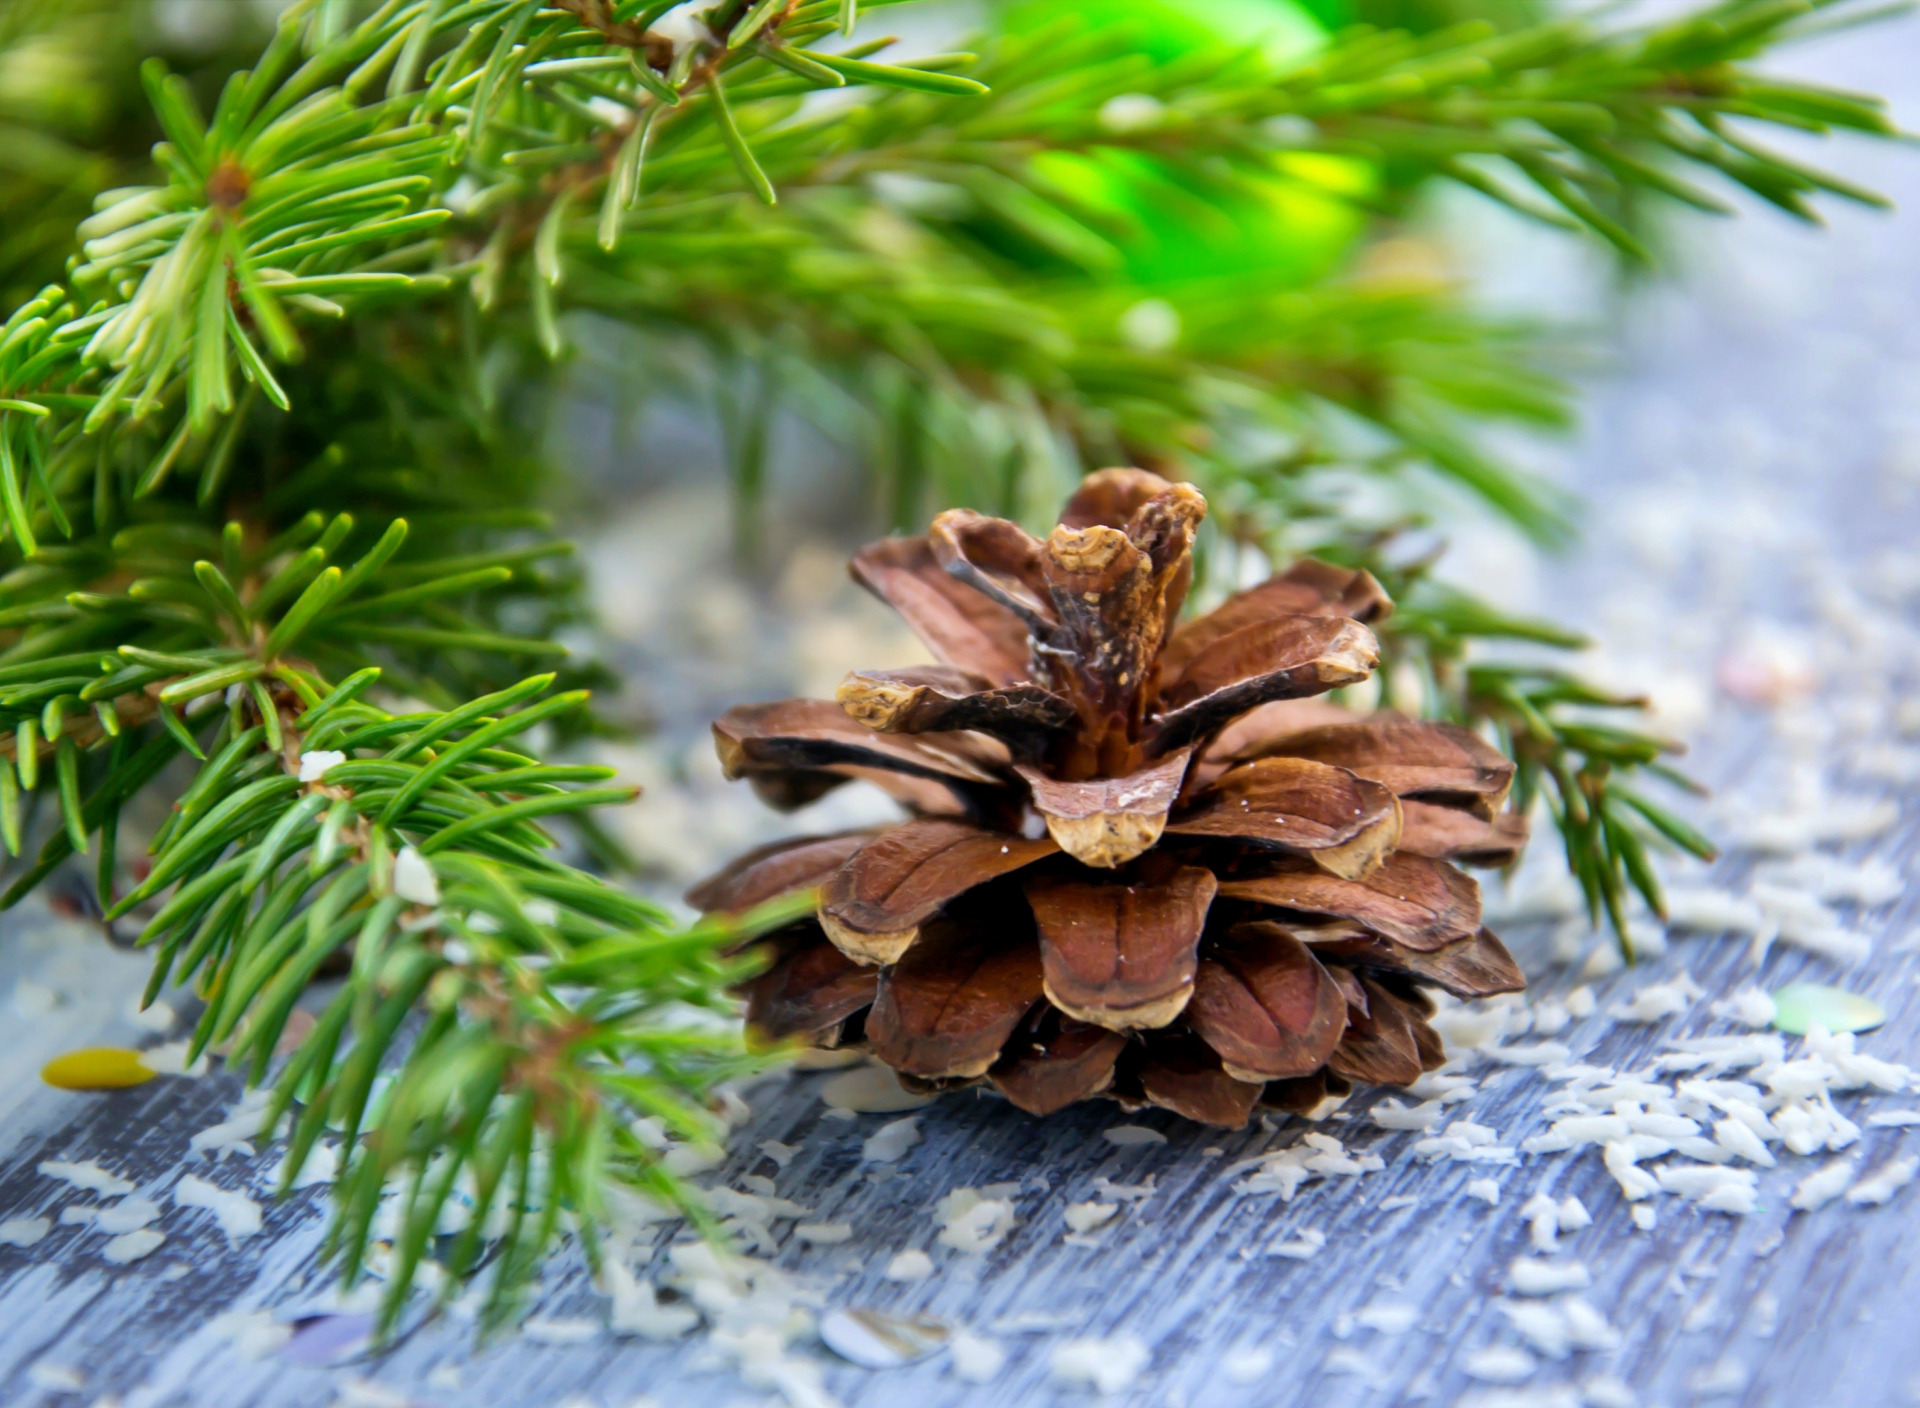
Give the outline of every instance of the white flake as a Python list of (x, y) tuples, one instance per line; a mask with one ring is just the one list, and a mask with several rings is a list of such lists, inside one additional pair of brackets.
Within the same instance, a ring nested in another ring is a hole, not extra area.
[(699, 1322), (699, 1312), (686, 1304), (662, 1304), (652, 1283), (641, 1280), (616, 1256), (610, 1256), (602, 1262), (602, 1283), (612, 1302), (607, 1324), (614, 1335), (638, 1337), (665, 1342), (681, 1338)]
[(1531, 1376), (1538, 1367), (1537, 1361), (1525, 1349), (1511, 1345), (1494, 1344), (1470, 1353), (1462, 1360), (1462, 1368), (1470, 1377), (1487, 1382), (1507, 1384), (1518, 1383)]
[(1498, 1206), (1501, 1198), (1501, 1190), (1499, 1184), (1491, 1178), (1482, 1178), (1469, 1181), (1464, 1190), (1467, 1196), (1483, 1201), (1492, 1206)]
[(184, 1208), (200, 1208), (213, 1213), (227, 1237), (234, 1241), (259, 1233), (262, 1217), (260, 1204), (242, 1193), (221, 1188), (192, 1174), (186, 1174), (175, 1187), (172, 1195), (175, 1205)]
[(1713, 1004), (1714, 1012), (1752, 1028), (1765, 1028), (1771, 1025), (1777, 1013), (1776, 1004), (1771, 996), (1757, 987), (1749, 986), (1739, 990), (1727, 999)]
[(862, 1156), (867, 1162), (895, 1163), (921, 1140), (917, 1117), (910, 1116), (884, 1125), (862, 1143)]
[(906, 1283), (922, 1280), (932, 1274), (934, 1267), (931, 1259), (926, 1252), (916, 1249), (908, 1249), (895, 1254), (890, 1260), (883, 1274), (887, 1280)]
[(104, 1260), (117, 1265), (124, 1265), (148, 1256), (166, 1241), (165, 1234), (149, 1228), (143, 1228), (114, 1237), (106, 1243), (101, 1253)]
[(1105, 1394), (1119, 1393), (1130, 1387), (1150, 1360), (1150, 1352), (1143, 1342), (1131, 1335), (1118, 1335), (1106, 1339), (1088, 1338), (1068, 1340), (1054, 1346), (1049, 1355), (1050, 1372), (1055, 1381), (1066, 1385), (1091, 1387)]
[(1588, 1408), (1638, 1408), (1638, 1399), (1630, 1387), (1623, 1381), (1611, 1375), (1598, 1375), (1585, 1380), (1580, 1386), (1580, 1400)]
[(393, 860), (392, 891), (399, 898), (416, 905), (431, 907), (439, 904), (439, 886), (431, 862), (414, 847), (410, 845), (404, 847)]
[(1590, 986), (1582, 985), (1569, 992), (1563, 1000), (1563, 1004), (1568, 1013), (1576, 1019), (1581, 1019), (1592, 1015), (1597, 1009), (1597, 1000)]
[(1437, 1123), (1443, 1110), (1442, 1101), (1433, 1100), (1414, 1106), (1407, 1106), (1396, 1100), (1386, 1099), (1376, 1104), (1371, 1111), (1372, 1120), (1381, 1129), (1427, 1131)]
[(999, 1375), (1005, 1364), (1005, 1351), (994, 1341), (963, 1330), (955, 1331), (949, 1347), (949, 1354), (955, 1374), (965, 1381), (976, 1384), (989, 1382)]
[(44, 1217), (23, 1217), (0, 1221), (0, 1244), (26, 1248), (34, 1246), (46, 1236), (51, 1228), (51, 1221)]
[(1854, 1165), (1852, 1159), (1842, 1159), (1829, 1162), (1819, 1170), (1800, 1179), (1791, 1198), (1791, 1207), (1803, 1211), (1816, 1210), (1840, 1195), (1846, 1190), (1852, 1179)]
[(941, 1199), (934, 1213), (942, 1228), (937, 1239), (940, 1244), (968, 1254), (984, 1252), (1001, 1243), (1017, 1221), (1013, 1205), (1007, 1198), (982, 1195), (992, 1191), (964, 1187), (953, 1189)]
[(1647, 984), (1636, 991), (1628, 1002), (1614, 1008), (1612, 1014), (1618, 1021), (1636, 1024), (1648, 1024), (1685, 1013), (1696, 999), (1704, 995), (1703, 991), (1688, 975), (1683, 974), (1664, 983)]
[(1124, 1147), (1166, 1143), (1166, 1136), (1162, 1133), (1147, 1127), (1129, 1124), (1110, 1127), (1104, 1131), (1105, 1140), (1117, 1146)]
[(43, 1161), (36, 1167), (40, 1174), (64, 1181), (79, 1189), (95, 1192), (108, 1197), (122, 1196), (133, 1191), (134, 1184), (101, 1168), (99, 1164), (93, 1161), (79, 1162)]
[(794, 1227), (793, 1234), (801, 1242), (818, 1245), (834, 1245), (844, 1243), (852, 1239), (855, 1230), (850, 1223), (800, 1223)]
[(797, 1147), (769, 1139), (763, 1141), (757, 1146), (761, 1152), (783, 1170), (798, 1151)]
[(1265, 1346), (1251, 1345), (1230, 1350), (1220, 1361), (1221, 1375), (1230, 1383), (1243, 1386), (1257, 1382), (1267, 1377), (1271, 1371), (1274, 1360), (1273, 1351)]
[(1920, 1171), (1920, 1158), (1908, 1156), (1891, 1160), (1877, 1168), (1849, 1189), (1845, 1196), (1849, 1202), (1858, 1205), (1878, 1205), (1886, 1203), (1894, 1194), (1911, 1183)]
[(1657, 1220), (1657, 1211), (1651, 1204), (1641, 1203), (1634, 1206), (1631, 1210), (1631, 1218), (1636, 1227), (1644, 1231), (1650, 1231), (1655, 1227)]
[(256, 1362), (267, 1359), (291, 1339), (295, 1329), (291, 1324), (276, 1320), (270, 1310), (227, 1310), (215, 1317), (204, 1327), (208, 1332), (228, 1342), (242, 1359)]
[(1585, 1265), (1575, 1262), (1552, 1262), (1530, 1257), (1518, 1257), (1509, 1263), (1509, 1286), (1515, 1294), (1523, 1296), (1548, 1296), (1571, 1290), (1583, 1289), (1591, 1284), (1590, 1273)]
[(346, 762), (345, 752), (332, 750), (304, 751), (299, 758), (298, 782), (313, 783), (322, 781), (329, 769)]
[(1520, 1208), (1520, 1215), (1529, 1222), (1530, 1241), (1536, 1250), (1549, 1253), (1557, 1247), (1559, 1226), (1558, 1205), (1552, 1198), (1543, 1193), (1536, 1193)]
[(1353, 1313), (1354, 1322), (1385, 1335), (1400, 1335), (1411, 1329), (1418, 1323), (1420, 1312), (1416, 1306), (1395, 1302), (1372, 1302)]
[(1896, 1110), (1879, 1112), (1869, 1116), (1867, 1122), (1870, 1127), (1900, 1127), (1920, 1125), (1920, 1111), (1912, 1110)]
[(1065, 1211), (1064, 1218), (1069, 1228), (1076, 1233), (1088, 1233), (1109, 1223), (1119, 1212), (1119, 1204), (1088, 1201), (1070, 1204)]
[(1308, 1260), (1315, 1256), (1326, 1245), (1326, 1234), (1316, 1229), (1307, 1228), (1301, 1230), (1295, 1238), (1274, 1243), (1267, 1248), (1266, 1254), (1294, 1260)]

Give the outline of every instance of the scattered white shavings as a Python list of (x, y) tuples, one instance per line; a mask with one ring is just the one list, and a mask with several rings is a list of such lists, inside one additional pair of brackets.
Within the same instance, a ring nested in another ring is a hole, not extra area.
[(252, 1142), (263, 1132), (273, 1093), (265, 1088), (249, 1092), (241, 1101), (230, 1109), (226, 1119), (193, 1135), (188, 1143), (194, 1155), (211, 1154), (217, 1159), (229, 1153), (235, 1153), (250, 1157), (256, 1153)]
[(916, 1249), (908, 1249), (895, 1254), (889, 1261), (883, 1274), (887, 1280), (905, 1283), (917, 1282), (931, 1275), (934, 1269), (930, 1256), (924, 1251)]
[(1559, 1227), (1558, 1203), (1543, 1192), (1537, 1192), (1520, 1208), (1520, 1216), (1528, 1222), (1530, 1241), (1536, 1251), (1551, 1252), (1557, 1248)]
[(1375, 1104), (1370, 1113), (1374, 1124), (1383, 1129), (1402, 1131), (1410, 1130), (1424, 1132), (1431, 1129), (1440, 1119), (1443, 1109), (1442, 1101), (1431, 1100), (1415, 1106), (1407, 1106), (1396, 1100), (1387, 1099)]
[(1518, 1161), (1516, 1149), (1500, 1144), (1497, 1130), (1466, 1120), (1451, 1121), (1439, 1134), (1416, 1141), (1411, 1147), (1412, 1155), (1431, 1161), (1443, 1159), (1465, 1162), (1512, 1164)]
[(1877, 1168), (1849, 1189), (1845, 1195), (1848, 1202), (1858, 1205), (1881, 1205), (1890, 1200), (1894, 1194), (1913, 1182), (1920, 1169), (1920, 1157), (1908, 1156), (1891, 1160)]
[(1551, 1300), (1497, 1301), (1496, 1306), (1534, 1350), (1552, 1359), (1562, 1359), (1575, 1350), (1608, 1350), (1619, 1348), (1620, 1337), (1600, 1311), (1580, 1297), (1570, 1295)]
[(832, 1245), (844, 1243), (852, 1239), (855, 1230), (850, 1223), (801, 1223), (794, 1227), (793, 1234), (799, 1241), (819, 1245)]
[(298, 779), (302, 783), (313, 783), (323, 781), (327, 772), (333, 767), (343, 764), (346, 760), (345, 752), (333, 750), (316, 750), (300, 753)]
[(1050, 1373), (1054, 1380), (1065, 1385), (1091, 1387), (1104, 1394), (1120, 1393), (1133, 1385), (1150, 1360), (1150, 1351), (1138, 1337), (1123, 1334), (1106, 1338), (1081, 1338), (1064, 1341), (1052, 1347), (1049, 1356)]
[(1667, 886), (1664, 891), (1670, 928), (1685, 932), (1757, 935), (1770, 929), (1769, 920), (1753, 900), (1739, 896), (1728, 890), (1703, 886)]
[(413, 846), (407, 845), (394, 858), (392, 876), (392, 892), (400, 898), (412, 904), (431, 908), (439, 903), (440, 895), (437, 877), (429, 860)]
[(1651, 1231), (1657, 1224), (1657, 1210), (1650, 1204), (1643, 1203), (1632, 1207), (1631, 1212), (1631, 1217), (1635, 1226), (1642, 1231)]
[(1865, 840), (1884, 833), (1898, 823), (1899, 807), (1892, 799), (1836, 798), (1814, 799), (1788, 810), (1765, 811), (1749, 808), (1729, 819), (1724, 833), (1733, 848), (1783, 855), (1795, 855), (1813, 850), (1822, 843)]
[(1594, 1014), (1598, 1006), (1597, 998), (1590, 986), (1582, 985), (1572, 990), (1561, 1000), (1569, 1015), (1576, 1019), (1583, 1019)]
[(1715, 1013), (1752, 1028), (1765, 1028), (1771, 1025), (1778, 1013), (1773, 997), (1755, 986), (1748, 986), (1734, 993), (1730, 998), (1714, 1003), (1712, 1009)]
[(1481, 1055), (1508, 1065), (1530, 1067), (1551, 1067), (1566, 1063), (1571, 1057), (1571, 1049), (1563, 1043), (1552, 1041), (1543, 1041), (1534, 1043), (1489, 1045), (1479, 1048)]
[(1002, 1242), (1018, 1221), (1009, 1195), (1016, 1186), (1002, 1184), (980, 1189), (968, 1187), (954, 1188), (936, 1204), (934, 1215), (941, 1228), (936, 1241), (966, 1255), (987, 1252)]
[(1517, 1257), (1509, 1265), (1509, 1285), (1514, 1294), (1532, 1297), (1555, 1295), (1567, 1291), (1585, 1289), (1591, 1284), (1590, 1274), (1586, 1265), (1576, 1262), (1555, 1262), (1529, 1257)]
[(1538, 1369), (1538, 1361), (1526, 1350), (1518, 1346), (1495, 1344), (1470, 1353), (1462, 1360), (1462, 1369), (1470, 1377), (1486, 1382), (1507, 1384), (1518, 1383), (1531, 1376)]
[(909, 1116), (884, 1125), (864, 1141), (862, 1147), (862, 1158), (868, 1162), (887, 1163), (896, 1162), (921, 1141), (918, 1117)]
[(129, 1264), (149, 1255), (166, 1242), (165, 1234), (150, 1228), (143, 1228), (114, 1237), (105, 1244), (101, 1253), (104, 1260), (117, 1265)]
[(1805, 1211), (1817, 1210), (1846, 1191), (1853, 1178), (1854, 1163), (1850, 1158), (1832, 1161), (1800, 1180), (1791, 1198), (1791, 1206), (1795, 1209)]
[(1703, 1209), (1745, 1216), (1756, 1211), (1758, 1206), (1757, 1175), (1750, 1170), (1713, 1165), (1684, 1165), (1666, 1164), (1652, 1170), (1662, 1190), (1693, 1200)]
[(1823, 900), (1853, 903), (1864, 909), (1880, 908), (1901, 898), (1907, 889), (1898, 867), (1884, 860), (1872, 859), (1860, 862), (1847, 862), (1831, 856), (1814, 854), (1798, 857), (1786, 864), (1770, 867), (1767, 873), (1811, 891)]
[(1803, 890), (1755, 881), (1749, 893), (1768, 921), (1768, 927), (1754, 935), (1755, 957), (1761, 957), (1775, 940), (1851, 964), (1865, 957), (1871, 948), (1871, 938), (1850, 931), (1840, 922), (1839, 916), (1816, 896)]
[(176, 1184), (172, 1195), (174, 1203), (181, 1208), (198, 1208), (211, 1212), (231, 1242), (259, 1233), (262, 1223), (261, 1205), (243, 1193), (225, 1189), (189, 1173)]
[(295, 1329), (292, 1324), (276, 1320), (271, 1311), (232, 1309), (224, 1312), (210, 1320), (204, 1328), (209, 1333), (228, 1342), (241, 1359), (257, 1362), (269, 1358), (292, 1338)]
[(978, 1384), (989, 1382), (998, 1376), (1004, 1367), (1006, 1356), (1005, 1351), (994, 1341), (962, 1329), (955, 1332), (949, 1344), (949, 1357), (955, 1374), (966, 1382)]
[(1376, 1154), (1352, 1155), (1336, 1137), (1318, 1132), (1308, 1133), (1296, 1144), (1229, 1165), (1223, 1172), (1229, 1176), (1249, 1170), (1255, 1171), (1234, 1185), (1234, 1190), (1242, 1195), (1279, 1194), (1283, 1201), (1291, 1201), (1303, 1183), (1320, 1177), (1353, 1177), (1385, 1169), (1385, 1160)]
[(110, 1173), (94, 1161), (78, 1162), (44, 1161), (36, 1166), (39, 1173), (68, 1183), (77, 1188), (110, 1197), (122, 1196), (132, 1192), (135, 1186), (132, 1182)]
[(1471, 1098), (1478, 1088), (1478, 1080), (1443, 1069), (1426, 1073), (1406, 1088), (1407, 1093), (1424, 1102), (1444, 1105)]
[(1326, 1234), (1314, 1228), (1300, 1229), (1297, 1236), (1277, 1241), (1266, 1248), (1266, 1255), (1302, 1261), (1311, 1259), (1323, 1249), (1327, 1241)]
[(1688, 975), (1683, 974), (1666, 982), (1644, 985), (1632, 994), (1630, 1000), (1613, 1008), (1611, 1014), (1617, 1021), (1635, 1024), (1649, 1024), (1685, 1013), (1705, 993)]
[(590, 1342), (600, 1336), (601, 1325), (594, 1320), (583, 1317), (555, 1317), (529, 1316), (519, 1327), (522, 1336), (537, 1343), (553, 1345), (576, 1345)]
[(1491, 1206), (1498, 1206), (1501, 1199), (1501, 1190), (1499, 1185), (1493, 1178), (1480, 1178), (1468, 1182), (1464, 1190), (1467, 1196), (1480, 1200)]
[(853, 1113), (896, 1113), (924, 1107), (936, 1097), (909, 1092), (889, 1068), (872, 1061), (841, 1072), (824, 1083), (820, 1091), (821, 1100), (832, 1110)]
[(1143, 1126), (1129, 1124), (1110, 1127), (1104, 1131), (1104, 1139), (1118, 1147), (1127, 1147), (1166, 1143), (1166, 1137), (1163, 1133)]
[(639, 1278), (616, 1255), (602, 1262), (601, 1282), (611, 1301), (607, 1327), (617, 1336), (635, 1336), (657, 1342), (668, 1342), (681, 1338), (699, 1323), (700, 1313), (687, 1304), (662, 1304), (653, 1283)]
[(32, 1247), (45, 1238), (51, 1229), (52, 1222), (46, 1217), (23, 1217), (0, 1221), (0, 1244), (24, 1248)]
[(1393, 1195), (1380, 1200), (1376, 1206), (1378, 1210), (1384, 1213), (1420, 1206), (1421, 1199), (1414, 1195)]
[(1084, 1234), (1104, 1226), (1115, 1218), (1120, 1210), (1118, 1203), (1102, 1203), (1089, 1201), (1071, 1204), (1066, 1209), (1064, 1219), (1072, 1232)]
[(798, 1151), (798, 1147), (770, 1139), (763, 1141), (756, 1147), (780, 1168), (784, 1169)]

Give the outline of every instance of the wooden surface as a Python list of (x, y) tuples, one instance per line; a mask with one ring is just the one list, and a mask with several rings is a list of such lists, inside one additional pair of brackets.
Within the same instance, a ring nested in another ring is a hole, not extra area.
[[(1381, 1171), (1309, 1183), (1293, 1201), (1235, 1191), (1234, 1162), (1292, 1144), (1314, 1127), (1293, 1123), (1226, 1134), (1096, 1104), (1036, 1122), (994, 1100), (956, 1095), (918, 1112), (922, 1141), (893, 1167), (862, 1163), (861, 1141), (894, 1115), (827, 1118), (816, 1073), (758, 1086), (716, 1185), (767, 1175), (816, 1222), (852, 1224), (844, 1245), (801, 1246), (780, 1221), (774, 1263), (793, 1272), (816, 1309), (852, 1305), (923, 1313), (999, 1342), (1009, 1361), (986, 1385), (958, 1380), (945, 1356), (882, 1373), (837, 1363), (803, 1334), (792, 1348), (845, 1404), (1070, 1404), (1090, 1395), (1049, 1378), (1052, 1351), (1073, 1336), (1137, 1336), (1152, 1357), (1118, 1402), (1201, 1408), (1211, 1405), (1572, 1404), (1598, 1375), (1622, 1381), (1638, 1404), (1889, 1405), (1920, 1401), (1920, 1184), (1881, 1207), (1792, 1212), (1788, 1195), (1821, 1160), (1792, 1158), (1761, 1176), (1761, 1209), (1746, 1218), (1698, 1211), (1662, 1196), (1656, 1228), (1639, 1232), (1595, 1151), (1528, 1159), (1513, 1167), (1418, 1161), (1412, 1135), (1374, 1128), (1360, 1101), (1318, 1129), (1385, 1160)], [(1595, 504), (1587, 549), (1537, 578), (1541, 590), (1596, 624), (1621, 671), (1653, 670), (1702, 716), (1695, 769), (1716, 785), (1727, 831), (1830, 804), (1896, 800), (1898, 825), (1825, 854), (1884, 858), (1915, 879), (1920, 823), (1900, 704), (1920, 678), (1912, 620), (1920, 464), (1920, 220), (1843, 216), (1824, 240), (1760, 220), (1716, 237), (1689, 288), (1653, 296), (1623, 330), (1621, 371), (1601, 384), (1573, 468)], [(127, 1268), (106, 1264), (100, 1233), (61, 1225), (34, 1248), (0, 1247), (0, 1403), (142, 1407), (401, 1403), (622, 1408), (644, 1393), (674, 1407), (760, 1402), (777, 1392), (719, 1363), (706, 1334), (665, 1345), (601, 1334), (581, 1345), (511, 1339), (477, 1352), (457, 1320), (424, 1325), (383, 1358), (322, 1369), (246, 1357), (210, 1321), (234, 1307), (288, 1317), (324, 1301), (314, 1258), (324, 1213), (317, 1189), (269, 1211), (264, 1233), (230, 1245), (210, 1216), (173, 1209), (165, 1194), (185, 1168), (227, 1186), (264, 1190), (278, 1154), (193, 1163), (187, 1141), (220, 1119), (238, 1092), (229, 1078), (164, 1079), (112, 1096), (61, 1095), (31, 1081), (40, 1059), (84, 1042), (142, 1039), (124, 1011), (144, 968), (81, 925), (29, 910), (4, 921), (0, 999), (21, 979), (66, 997), (50, 1017), (14, 1023), (0, 1060), (0, 1221), (98, 1201), (35, 1172), (44, 1159), (97, 1159), (164, 1205), (165, 1246)], [(1634, 989), (1686, 973), (1711, 996), (1807, 978), (1874, 994), (1891, 1017), (1863, 1048), (1920, 1067), (1912, 896), (1844, 921), (1876, 944), (1856, 968), (1778, 946), (1757, 971), (1738, 939), (1684, 939), (1637, 971), (1595, 979), (1602, 1012), (1557, 1034), (1578, 1059), (1636, 1071), (1679, 1036), (1733, 1030), (1704, 1000), (1673, 1022), (1629, 1027), (1604, 1015)], [(1578, 1196), (1595, 1217), (1557, 1256), (1592, 1268), (1588, 1299), (1621, 1334), (1620, 1347), (1546, 1362), (1515, 1386), (1474, 1381), (1465, 1370), (1475, 1350), (1521, 1342), (1497, 1304), (1528, 1235), (1518, 1207), (1539, 1188)], [(1810, 50), (1802, 71), (1911, 96), (1920, 26), (1912, 21)], [(1017, 1181), (1019, 1224), (998, 1248), (973, 1258), (936, 1246), (932, 1205), (951, 1188)], [(1543, 1129), (1551, 1086), (1532, 1071), (1483, 1062), (1472, 1073), (1509, 1072), (1448, 1113), (1493, 1128), (1508, 1145)], [(1716, 661), (1781, 661), (1780, 645), (1831, 684), (1775, 709), (1737, 708), (1709, 691)], [(1090, 1246), (1063, 1242), (1065, 1208), (1100, 1196), (1098, 1179), (1154, 1186)], [(538, 1313), (598, 1320), (606, 1305), (573, 1255), (554, 1264)], [(1920, 205), (1912, 154), (1841, 152), (1846, 168)], [(1543, 928), (1522, 944), (1541, 999), (1582, 981)], [(1854, 1150), (1863, 1171), (1920, 1148), (1920, 1129), (1870, 1128)], [(1354, 1311), (1385, 1301), (1415, 1308), (1415, 1324), (1397, 1335), (1349, 1323)], [(913, 1285), (884, 1279), (889, 1258), (909, 1247), (931, 1252), (936, 1273)], [(1252, 1345), (1272, 1350), (1272, 1366), (1250, 1383), (1233, 1382), (1227, 1358)], [(1116, 1148), (1102, 1131), (1129, 1122), (1164, 1132), (1166, 1143)], [(1268, 1253), (1312, 1228), (1326, 1247), (1305, 1261)], [(1734, 853), (1709, 878), (1739, 890), (1757, 861)], [(1920, 1104), (1911, 1093), (1842, 1101), (1854, 1113)], [(764, 1139), (798, 1146), (784, 1170), (757, 1151)], [(1465, 1192), (1485, 1176), (1500, 1185), (1497, 1208)]]

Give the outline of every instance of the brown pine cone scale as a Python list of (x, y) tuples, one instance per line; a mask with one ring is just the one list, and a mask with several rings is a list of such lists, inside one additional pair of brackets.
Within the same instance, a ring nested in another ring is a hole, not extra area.
[(739, 913), (784, 895), (817, 888), (816, 915), (756, 941), (767, 963), (744, 988), (749, 1028), (758, 1039), (866, 1049), (918, 1090), (983, 1084), (1037, 1116), (1093, 1096), (1164, 1107), (1209, 1124), (1241, 1126), (1257, 1105), (1309, 1114), (1360, 1084), (1408, 1085), (1444, 1060), (1428, 989), (1468, 998), (1522, 989), (1521, 972), (1481, 919), (1480, 887), (1455, 864), (1510, 864), (1527, 840), (1524, 817), (1504, 809), (1514, 765), (1475, 733), (1448, 725), (1353, 713), (1313, 697), (1366, 678), (1378, 663), (1371, 629), (1393, 606), (1371, 575), (1308, 559), (1182, 624), (1194, 534), (1207, 506), (1197, 491), (1140, 470), (1106, 470), (1087, 477), (1044, 542), (1012, 523), (960, 509), (938, 516), (926, 537), (884, 539), (855, 555), (852, 575), (901, 614), (939, 663), (849, 674), (834, 701), (792, 700), (734, 708), (713, 727), (723, 767), (775, 807), (794, 809), (851, 780), (879, 785), (911, 813), (894, 826), (762, 846), (694, 889), (688, 900), (707, 913)]

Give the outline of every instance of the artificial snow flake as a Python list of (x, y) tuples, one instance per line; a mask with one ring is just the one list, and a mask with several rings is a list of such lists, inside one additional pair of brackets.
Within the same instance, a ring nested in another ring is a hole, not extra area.
[(394, 857), (392, 879), (393, 893), (407, 902), (429, 908), (438, 904), (440, 896), (438, 882), (430, 862), (415, 847), (408, 845)]
[(315, 783), (323, 781), (328, 771), (346, 761), (346, 753), (334, 750), (304, 751), (299, 757), (298, 781), (302, 783)]

